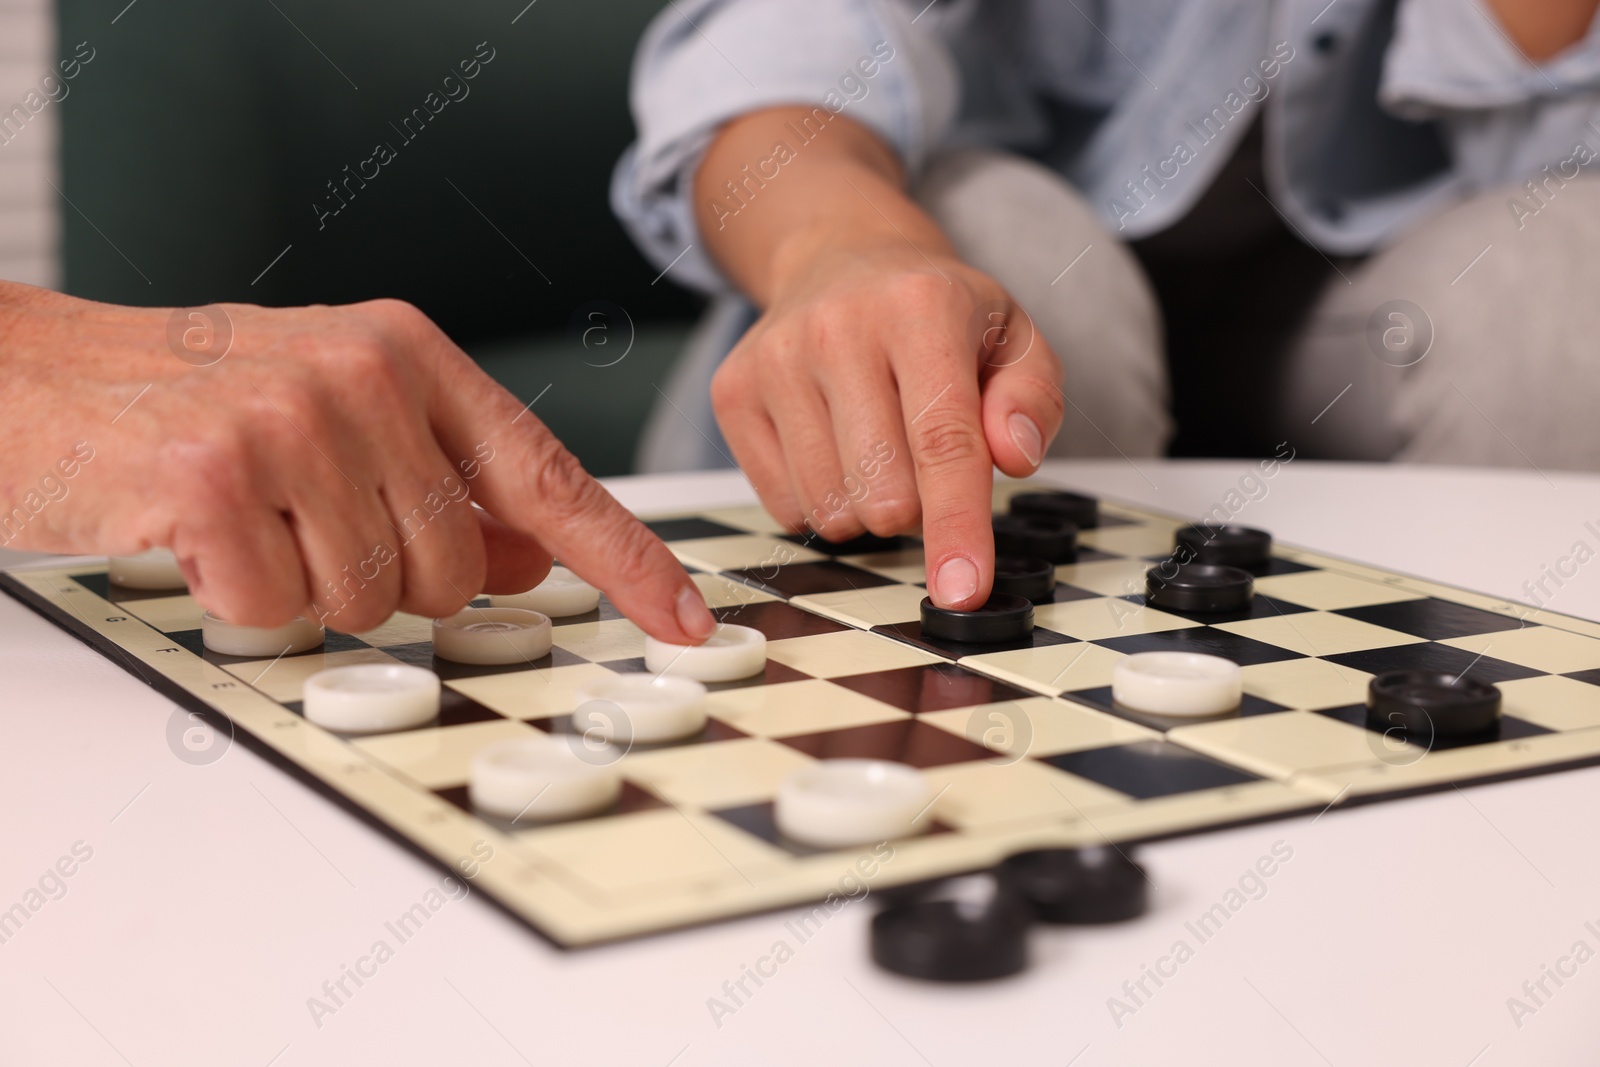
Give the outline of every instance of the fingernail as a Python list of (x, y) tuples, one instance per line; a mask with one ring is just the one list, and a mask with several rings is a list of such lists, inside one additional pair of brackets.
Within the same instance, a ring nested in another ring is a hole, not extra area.
[(692, 585), (687, 585), (679, 592), (676, 603), (676, 614), (680, 627), (693, 638), (702, 640), (710, 635), (717, 625), (698, 589)]
[(1038, 465), (1041, 461), (1043, 450), (1042, 434), (1035, 422), (1024, 414), (1017, 412), (1009, 416), (1008, 423), (1013, 441), (1031, 465)]
[(935, 576), (935, 584), (938, 597), (945, 606), (964, 601), (973, 596), (978, 586), (978, 571), (974, 563), (964, 557), (953, 557), (941, 565)]

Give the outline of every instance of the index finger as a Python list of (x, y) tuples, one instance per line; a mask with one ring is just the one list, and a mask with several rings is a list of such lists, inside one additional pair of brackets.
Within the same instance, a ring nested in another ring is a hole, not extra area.
[(924, 360), (915, 375), (900, 375), (902, 409), (922, 507), (927, 582), (931, 598), (938, 607), (974, 611), (988, 599), (993, 578), (994, 552), (992, 524), (993, 463), (981, 423), (981, 401), (974, 358), (951, 348), (940, 359)]
[(654, 638), (676, 644), (697, 644), (710, 634), (716, 623), (684, 567), (649, 529), (616, 501), (527, 409), (462, 354), (443, 358), (433, 399), (433, 429), (444, 451), (461, 464), (475, 500), (507, 526), (533, 536), (561, 562), (607, 594), (620, 611)]

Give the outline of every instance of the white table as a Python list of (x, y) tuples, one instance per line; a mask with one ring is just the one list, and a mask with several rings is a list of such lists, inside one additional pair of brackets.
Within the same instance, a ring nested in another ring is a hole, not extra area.
[[(1600, 962), (1585, 962), (1538, 1006), (1521, 989), (1581, 940), (1600, 953), (1599, 853), (1600, 769), (1573, 772), (1178, 840), (1143, 851), (1157, 891), (1150, 914), (1124, 927), (1040, 933), (1033, 969), (1015, 980), (972, 987), (927, 986), (877, 972), (865, 956), (870, 902), (846, 906), (809, 941), (797, 945), (779, 913), (573, 954), (553, 949), (479, 898), (452, 899), (403, 945), (384, 928), (439, 882), (435, 871), (238, 745), (217, 763), (193, 767), (173, 757), (164, 733), (173, 705), (53, 626), (0, 596), (2, 910), (80, 841), (94, 853), (0, 950), (0, 1064), (264, 1065), (409, 1063), (540, 1064), (1042, 1064), (1203, 1063), (1480, 1065), (1595, 1062)], [(1238, 518), (1273, 530), (1281, 539), (1508, 597), (1582, 539), (1599, 548), (1600, 477), (1316, 465), (1296, 461)], [(1244, 463), (1059, 463), (1048, 474), (1074, 486), (1179, 512), (1204, 512), (1238, 482)], [(749, 489), (733, 474), (616, 481), (622, 500), (640, 510), (745, 501)], [(1186, 928), (1279, 841), (1294, 855), (1203, 945)], [(306, 1002), (383, 937), (396, 951), (334, 1013), (314, 1022)], [(783, 938), (795, 955), (718, 1026), (706, 1003)], [(1195, 953), (1116, 1024), (1107, 1002), (1183, 938)], [(1568, 582), (1551, 608), (1600, 619), (1600, 561)], [(1514, 1021), (1506, 1001), (1516, 995), (1537, 1010)]]

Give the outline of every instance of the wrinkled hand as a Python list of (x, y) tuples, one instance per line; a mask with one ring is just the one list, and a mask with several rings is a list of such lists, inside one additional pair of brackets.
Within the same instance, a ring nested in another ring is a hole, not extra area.
[[(626, 615), (657, 638), (682, 644), (703, 638), (714, 624), (699, 594), (668, 550), (602, 488), (540, 423), (415, 308), (396, 301), (291, 309), (225, 305), (233, 339), (221, 359), (177, 357), (167, 341), (170, 311), (116, 307), (0, 282), (0, 371), (7, 381), (0, 416), (12, 431), (0, 465), (0, 536), (8, 547), (72, 553), (132, 554), (157, 545), (173, 549), (200, 605), (239, 625), (272, 626), (309, 609), (345, 632), (372, 628), (398, 609), (428, 616), (449, 615), (482, 591), (516, 592), (533, 586), (548, 570), (552, 554), (607, 593)], [(219, 340), (204, 331), (218, 324), (201, 315), (190, 329), (197, 353)]]
[(719, 369), (711, 388), (718, 420), (737, 460), (774, 516), (796, 529), (806, 525), (831, 540), (902, 532), (921, 523), (926, 546), (930, 594), (941, 606), (970, 610), (987, 599), (992, 579), (992, 466), (1018, 478), (1033, 473), (1060, 425), (1063, 408), (1061, 364), (1026, 315), (994, 280), (947, 255), (925, 256), (901, 239), (864, 247), (829, 247), (805, 258), (803, 268), (777, 288), (766, 311)]

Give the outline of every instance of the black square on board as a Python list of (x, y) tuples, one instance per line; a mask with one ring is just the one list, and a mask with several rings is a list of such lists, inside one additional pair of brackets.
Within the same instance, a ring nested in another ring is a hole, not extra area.
[(441, 687), (440, 714), (434, 725), (446, 727), (506, 718), (502, 714), (448, 687)]
[(1374, 675), (1396, 670), (1429, 670), (1458, 675), (1465, 674), (1480, 681), (1492, 683), (1541, 676), (1543, 672), (1447, 645), (1426, 642), (1326, 656), (1322, 658), (1337, 664), (1354, 668)]
[(840, 632), (850, 628), (845, 625), (780, 601), (765, 600), (712, 609), (717, 621), (753, 628), (764, 634), (770, 641)]
[(183, 588), (156, 590), (137, 589), (111, 584), (107, 572), (94, 572), (69, 576), (72, 580), (108, 602), (119, 603), (186, 595), (187, 590)]
[(726, 572), (729, 576), (785, 597), (790, 597), (847, 591), (896, 584), (895, 580), (836, 560), (824, 560), (774, 566), (743, 569)]
[(1339, 610), (1335, 613), (1375, 625), (1434, 641), (1491, 633), (1521, 628), (1525, 621), (1465, 605), (1433, 598), (1423, 598)]
[(1137, 634), (1098, 640), (1092, 643), (1127, 654), (1155, 651), (1191, 652), (1218, 656), (1243, 666), (1304, 658), (1302, 653), (1207, 626), (1189, 628), (1146, 634)]
[(931, 664), (832, 678), (833, 683), (912, 713), (931, 712), (1027, 698), (1035, 695), (1019, 688), (987, 677), (953, 664)]
[[(1493, 728), (1477, 734), (1458, 736), (1421, 735), (1414, 738), (1406, 737), (1404, 731), (1397, 731), (1400, 737), (1426, 749), (1438, 751), (1530, 737), (1555, 732), (1547, 728), (1513, 716), (1502, 716)], [(1383, 735), (1395, 727), (1368, 720), (1368, 707), (1358, 704), (1319, 710), (1318, 714)]]
[(781, 738), (780, 742), (818, 759), (851, 758), (883, 759), (922, 768), (993, 758), (991, 750), (914, 718)]
[(646, 521), (645, 525), (662, 540), (667, 542), (726, 536), (752, 536), (750, 532), (698, 517), (671, 518)]
[(1129, 744), (1058, 754), (1041, 760), (1059, 769), (1139, 799), (1147, 799), (1243, 784), (1261, 779), (1256, 776), (1165, 741), (1142, 741)]
[(867, 533), (842, 541), (829, 540), (814, 531), (809, 530), (804, 534), (793, 534), (781, 535), (783, 539), (832, 557), (872, 554), (897, 551), (915, 546), (921, 543), (913, 538), (899, 535), (881, 537)]
[[(1205, 625), (1236, 622), (1260, 618), (1270, 618), (1307, 612), (1313, 609), (1286, 601), (1256, 594), (1252, 599), (1248, 607), (1242, 610), (1221, 612), (1202, 612), (1184, 611), (1171, 608), (1156, 608), (1164, 613)], [(1122, 599), (1142, 607), (1147, 606), (1148, 594), (1125, 595)]]

